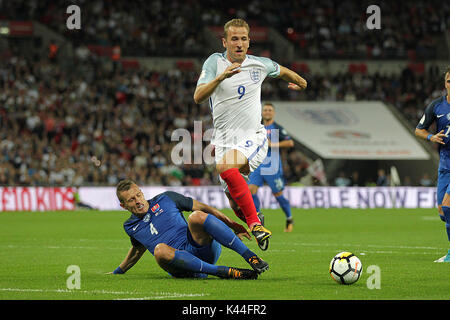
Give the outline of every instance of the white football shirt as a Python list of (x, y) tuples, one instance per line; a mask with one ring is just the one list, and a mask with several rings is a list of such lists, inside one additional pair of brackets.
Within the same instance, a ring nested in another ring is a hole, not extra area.
[[(261, 87), (262, 83), (267, 76), (276, 77), (280, 74), (280, 65), (268, 58), (247, 55), (241, 66), (241, 72), (234, 75), (222, 81), (210, 97), (209, 102), (213, 118), (214, 131), (214, 135), (211, 143), (217, 146), (227, 147), (231, 147), (241, 141), (248, 135), (253, 134), (264, 127), (261, 123)], [(221, 74), (226, 68), (232, 64), (226, 57), (226, 52), (222, 53), (214, 53), (204, 62), (200, 76), (196, 85), (207, 83), (213, 80), (216, 76)]]

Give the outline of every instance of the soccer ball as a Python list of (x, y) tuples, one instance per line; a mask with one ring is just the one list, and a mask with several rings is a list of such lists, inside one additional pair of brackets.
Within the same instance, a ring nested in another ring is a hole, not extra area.
[(334, 256), (330, 263), (329, 270), (331, 277), (338, 283), (347, 285), (355, 283), (360, 277), (362, 273), (362, 264), (359, 258), (352, 253), (348, 252), (341, 252)]

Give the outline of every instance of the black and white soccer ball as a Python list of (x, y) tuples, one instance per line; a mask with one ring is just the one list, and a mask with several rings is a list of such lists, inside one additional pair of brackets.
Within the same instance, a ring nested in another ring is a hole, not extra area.
[(329, 270), (331, 277), (338, 283), (347, 285), (355, 283), (360, 277), (362, 273), (362, 264), (359, 258), (350, 252), (341, 252), (334, 256), (330, 263)]

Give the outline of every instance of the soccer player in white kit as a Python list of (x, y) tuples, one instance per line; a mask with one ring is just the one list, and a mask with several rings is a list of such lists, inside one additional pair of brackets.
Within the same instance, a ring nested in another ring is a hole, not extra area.
[(194, 95), (194, 101), (198, 104), (208, 100), (213, 116), (214, 134), (211, 142), (215, 147), (215, 160), (221, 183), (230, 201), (230, 205), (238, 217), (246, 222), (262, 250), (267, 249), (271, 232), (262, 225), (255, 208), (251, 194), (246, 181), (250, 172), (256, 169), (263, 161), (267, 154), (268, 144), (266, 131), (261, 122), (261, 86), (264, 79), (268, 76), (282, 79), (289, 82), (288, 88), (294, 90), (301, 90), (306, 88), (307, 82), (295, 72), (282, 66), (268, 58), (247, 55), (250, 41), (249, 35), (250, 29), (247, 23), (241, 19), (233, 19), (225, 24), (222, 42), (226, 51), (222, 53), (214, 53), (204, 62)]

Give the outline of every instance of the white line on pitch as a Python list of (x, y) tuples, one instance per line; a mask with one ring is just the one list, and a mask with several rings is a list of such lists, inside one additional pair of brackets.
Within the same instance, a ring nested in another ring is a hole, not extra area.
[[(58, 289), (41, 289), (19, 288), (0, 288), (0, 291), (17, 292), (29, 292), (52, 293), (76, 293), (99, 294), (126, 295), (138, 295), (149, 294), (147, 293), (134, 292), (122, 291), (116, 291), (94, 290), (80, 290)], [(184, 297), (192, 297), (205, 296), (209, 294), (186, 294), (182, 293), (160, 292), (154, 292), (154, 296), (142, 298), (128, 298), (132, 300), (135, 299), (162, 299)]]
[[(445, 249), (444, 247), (440, 248), (440, 247), (418, 246), (412, 246), (384, 245), (376, 245), (346, 244), (339, 244), (339, 246), (358, 247), (365, 247), (382, 248), (403, 249), (414, 249), (435, 250), (441, 250)], [(315, 243), (306, 243), (286, 242), (281, 242), (276, 244), (284, 244), (293, 246), (297, 245), (302, 246), (318, 246), (322, 247), (326, 246), (333, 247), (337, 246), (337, 244)]]

